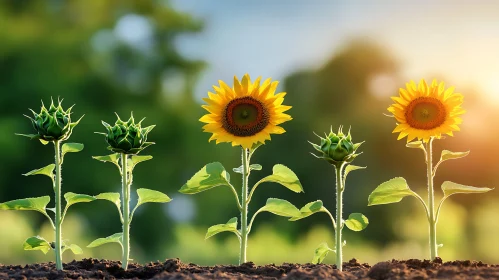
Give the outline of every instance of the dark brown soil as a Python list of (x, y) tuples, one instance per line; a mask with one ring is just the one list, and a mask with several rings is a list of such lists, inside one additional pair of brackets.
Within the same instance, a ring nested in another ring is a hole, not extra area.
[(499, 265), (489, 265), (473, 261), (456, 261), (443, 263), (439, 258), (435, 262), (416, 260), (399, 261), (395, 260), (378, 263), (371, 267), (367, 264), (363, 264), (354, 259), (343, 265), (344, 272), (339, 272), (334, 265), (291, 264), (287, 263), (279, 266), (272, 264), (264, 266), (257, 266), (250, 262), (239, 266), (229, 265), (225, 266), (203, 267), (192, 264), (184, 264), (178, 259), (170, 259), (163, 262), (150, 263), (145, 265), (131, 264), (127, 271), (121, 270), (119, 262), (93, 259), (85, 259), (81, 261), (74, 261), (64, 265), (64, 271), (60, 272), (56, 271), (54, 263), (48, 263), (20, 266), (8, 266), (0, 265), (0, 279), (299, 279), (499, 279)]

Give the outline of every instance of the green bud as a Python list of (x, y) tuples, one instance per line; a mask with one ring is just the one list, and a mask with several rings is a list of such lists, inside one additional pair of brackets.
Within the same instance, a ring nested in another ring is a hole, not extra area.
[(318, 136), (321, 140), (320, 145), (318, 145), (311, 143), (315, 150), (321, 153), (321, 156), (315, 156), (326, 160), (330, 163), (334, 165), (340, 164), (344, 162), (350, 163), (360, 154), (356, 154), (357, 149), (359, 148), (362, 143), (353, 144), (350, 130), (346, 136), (342, 131), (342, 127), (340, 127), (337, 133), (333, 133), (332, 128), (330, 133), (325, 135), (325, 138)]
[(42, 105), (40, 113), (36, 113), (32, 109), (33, 117), (25, 116), (30, 119), (37, 134), (28, 134), (30, 135), (18, 134), (20, 135), (29, 137), (32, 139), (38, 139), (46, 141), (63, 141), (68, 139), (72, 133), (73, 128), (78, 124), (83, 116), (78, 121), (71, 123), (71, 107), (65, 111), (62, 107), (62, 100), (58, 100), (58, 106), (55, 106), (53, 100), (52, 100), (48, 110), (45, 106), (42, 101)]
[(107, 130), (107, 133), (99, 133), (105, 135), (105, 140), (109, 145), (108, 149), (116, 153), (137, 154), (144, 149), (155, 143), (151, 142), (147, 142), (148, 133), (156, 126), (154, 125), (143, 128), (141, 126), (143, 119), (138, 123), (136, 125), (133, 115), (133, 113), (127, 122), (122, 121), (118, 115), (116, 114), (118, 118), (113, 127), (104, 121), (101, 121)]

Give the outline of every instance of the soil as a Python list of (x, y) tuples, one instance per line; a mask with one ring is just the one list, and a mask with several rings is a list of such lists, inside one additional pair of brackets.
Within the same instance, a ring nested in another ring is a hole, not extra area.
[(230, 265), (206, 267), (183, 263), (178, 259), (170, 259), (163, 262), (156, 262), (143, 265), (130, 263), (129, 268), (126, 272), (120, 268), (120, 262), (94, 259), (84, 259), (80, 261), (73, 261), (64, 265), (64, 271), (56, 271), (54, 263), (45, 263), (22, 266), (18, 265), (12, 266), (0, 265), (0, 279), (499, 279), (499, 265), (488, 265), (481, 262), (471, 261), (455, 261), (443, 263), (441, 259), (433, 261), (410, 260), (404, 261), (395, 260), (377, 263), (373, 266), (361, 263), (353, 259), (343, 265), (343, 272), (338, 271), (335, 265), (290, 264), (257, 266), (250, 262), (239, 266)]

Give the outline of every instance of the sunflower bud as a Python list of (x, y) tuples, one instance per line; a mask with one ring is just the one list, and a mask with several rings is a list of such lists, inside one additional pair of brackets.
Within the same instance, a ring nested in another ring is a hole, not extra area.
[(118, 119), (113, 127), (104, 121), (101, 121), (107, 130), (107, 133), (99, 133), (106, 136), (106, 141), (109, 145), (108, 149), (116, 153), (137, 154), (144, 149), (155, 143), (147, 142), (148, 133), (156, 126), (154, 125), (143, 128), (141, 126), (143, 119), (137, 124), (134, 122), (133, 113), (127, 122), (122, 121), (117, 114)]
[(65, 111), (61, 106), (62, 100), (58, 100), (58, 106), (54, 106), (53, 99), (50, 106), (47, 110), (42, 101), (42, 105), (40, 113), (36, 113), (32, 109), (33, 117), (26, 116), (32, 121), (33, 126), (36, 131), (36, 134), (31, 134), (27, 135), (23, 134), (18, 134), (20, 135), (29, 137), (32, 139), (38, 139), (46, 141), (62, 141), (67, 140), (70, 136), (74, 127), (78, 124), (81, 118), (78, 121), (71, 123), (71, 107)]
[(359, 148), (362, 143), (353, 144), (352, 139), (350, 132), (346, 136), (342, 131), (342, 127), (339, 127), (338, 133), (334, 133), (331, 128), (331, 132), (324, 138), (320, 137), (321, 141), (320, 145), (318, 145), (311, 143), (316, 150), (322, 154), (321, 156), (315, 156), (326, 160), (330, 163), (334, 165), (340, 164), (344, 162), (350, 163), (360, 154), (356, 154), (357, 149)]

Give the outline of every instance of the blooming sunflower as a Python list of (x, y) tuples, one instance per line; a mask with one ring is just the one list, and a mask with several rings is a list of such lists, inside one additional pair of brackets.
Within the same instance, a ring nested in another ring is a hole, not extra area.
[(260, 85), (261, 76), (252, 83), (248, 74), (245, 74), (241, 82), (234, 76), (234, 83), (233, 87), (229, 87), (225, 82), (219, 81), (219, 86), (213, 86), (215, 93), (208, 92), (209, 98), (203, 98), (209, 104), (201, 106), (210, 113), (200, 118), (200, 121), (206, 123), (203, 127), (204, 131), (213, 134), (208, 141), (216, 140), (217, 144), (223, 142), (231, 142), (233, 146), (241, 146), (244, 148), (250, 148), (259, 142), (263, 144), (266, 140), (270, 140), (270, 134), (281, 134), (286, 131), (279, 125), (292, 119), (290, 115), (283, 113), (291, 108), (290, 106), (281, 105), (284, 100), (285, 92), (274, 94), (279, 82), (267, 79)]
[(399, 88), (399, 97), (391, 97), (394, 102), (387, 110), (392, 113), (398, 123), (393, 133), (400, 133), (398, 139), (399, 140), (407, 136), (407, 141), (409, 142), (416, 138), (427, 142), (433, 137), (440, 138), (443, 133), (453, 137), (453, 132), (461, 130), (458, 125), (462, 123), (462, 119), (458, 117), (466, 112), (461, 106), (463, 102), (463, 94), (454, 93), (454, 86), (446, 89), (443, 82), (438, 83), (435, 79), (429, 87), (423, 78), (418, 85), (413, 81), (406, 84), (406, 88)]

